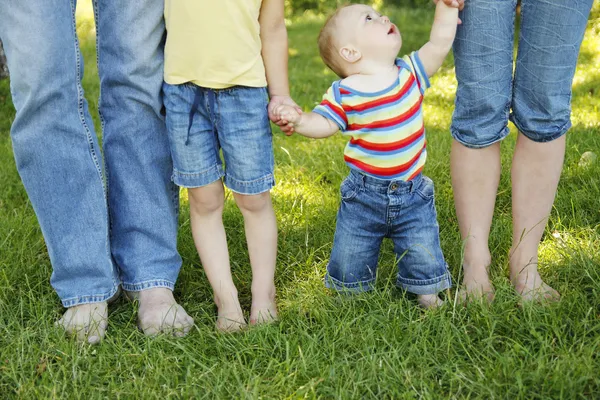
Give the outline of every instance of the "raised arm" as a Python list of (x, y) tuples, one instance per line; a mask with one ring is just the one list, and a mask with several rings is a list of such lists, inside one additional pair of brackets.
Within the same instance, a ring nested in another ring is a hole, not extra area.
[(303, 136), (313, 138), (325, 138), (331, 136), (337, 132), (339, 128), (335, 122), (321, 115), (314, 112), (300, 112), (296, 109), (294, 107), (282, 105), (282, 106), (277, 107), (275, 112), (282, 120), (286, 121), (291, 128), (291, 132), (296, 132)]
[(460, 21), (458, 18), (458, 9), (462, 3), (456, 2), (451, 6), (447, 5), (445, 1), (438, 1), (436, 7), (435, 16), (430, 35), (429, 41), (418, 51), (419, 57), (423, 65), (428, 76), (431, 76), (437, 72), (451, 48), (456, 34), (457, 25)]

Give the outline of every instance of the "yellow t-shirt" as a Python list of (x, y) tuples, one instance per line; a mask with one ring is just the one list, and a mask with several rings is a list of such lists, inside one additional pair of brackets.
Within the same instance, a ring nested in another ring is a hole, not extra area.
[(165, 16), (167, 35), (165, 50), (165, 65), (164, 80), (170, 84), (178, 84), (190, 82), (203, 87), (218, 89), (239, 85), (254, 87), (263, 87), (267, 85), (264, 65), (261, 55), (260, 25), (258, 20), (262, 0), (165, 0)]

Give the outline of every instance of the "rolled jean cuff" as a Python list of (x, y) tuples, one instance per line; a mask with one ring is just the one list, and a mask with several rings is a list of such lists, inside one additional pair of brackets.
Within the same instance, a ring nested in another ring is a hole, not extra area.
[(327, 273), (324, 279), (324, 283), (326, 288), (335, 290), (338, 292), (346, 294), (356, 294), (365, 292), (370, 291), (375, 289), (375, 279), (368, 280), (356, 282), (346, 283), (336, 279), (332, 277)]
[(274, 187), (275, 183), (274, 177), (271, 173), (261, 178), (251, 181), (244, 181), (238, 180), (228, 175), (225, 176), (225, 185), (232, 191), (244, 195), (256, 195), (270, 190)]
[(220, 165), (215, 165), (204, 171), (196, 173), (186, 173), (175, 170), (172, 175), (172, 181), (177, 185), (181, 187), (190, 188), (204, 187), (220, 179), (224, 176), (224, 171)]
[(136, 283), (122, 283), (122, 286), (125, 291), (131, 291), (135, 292), (149, 289), (158, 288), (166, 288), (172, 291), (174, 290), (175, 283), (171, 281), (167, 280), (152, 280)]
[(118, 283), (115, 283), (113, 287), (110, 291), (103, 294), (99, 294), (82, 296), (73, 297), (65, 299), (61, 299), (61, 302), (64, 308), (69, 308), (80, 305), (94, 303), (105, 302), (112, 298), (116, 294), (119, 289)]
[(509, 135), (510, 131), (508, 127), (505, 127), (499, 134), (492, 138), (480, 141), (469, 141), (465, 139), (464, 135), (462, 135), (455, 129), (451, 129), (451, 137), (459, 143), (468, 148), (475, 149), (480, 149), (488, 147), (494, 144), (503, 140)]
[(400, 277), (397, 280), (396, 285), (400, 288), (414, 294), (421, 295), (436, 294), (444, 290), (448, 289), (452, 286), (451, 277), (448, 271), (445, 274), (436, 278), (425, 280), (404, 279)]
[(521, 133), (529, 139), (535, 142), (542, 143), (550, 142), (559, 138), (565, 134), (571, 128), (572, 124), (570, 120), (568, 121), (560, 127), (551, 132), (543, 133), (536, 132), (529, 130), (523, 128), (523, 123), (522, 125), (513, 113), (510, 118), (511, 121)]

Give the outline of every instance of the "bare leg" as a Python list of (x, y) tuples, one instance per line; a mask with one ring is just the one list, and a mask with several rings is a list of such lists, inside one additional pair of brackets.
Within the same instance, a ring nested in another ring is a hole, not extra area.
[(256, 195), (248, 195), (234, 194), (237, 203), (244, 217), (245, 229), (251, 266), (253, 275), (252, 284), (252, 305), (250, 319), (251, 324), (272, 322), (277, 319), (277, 310), (275, 302), (275, 288), (274, 279), (277, 250), (277, 228), (276, 219), (269, 191)]
[(519, 294), (526, 300), (558, 299), (560, 294), (544, 283), (541, 278), (537, 269), (538, 257), (538, 246), (547, 223), (554, 199), (563, 165), (566, 139), (565, 135), (553, 141), (545, 143), (534, 142), (523, 135), (519, 134), (513, 159), (512, 172), (513, 243), (510, 255), (510, 275), (512, 283)]
[(463, 288), (460, 293), (461, 299), (472, 298), (483, 298), (491, 301), (494, 295), (494, 291), (489, 279), (488, 268), (491, 262), (491, 257), (488, 246), (488, 241), (501, 169), (500, 158), (500, 143), (496, 143), (488, 147), (479, 149), (472, 149), (464, 146), (457, 141), (453, 141), (451, 152), (451, 171), (455, 205), (462, 240), (465, 242), (463, 266)]
[(224, 199), (224, 189), (221, 181), (216, 181), (204, 187), (188, 189), (189, 196), (191, 224), (194, 241), (205, 271), (214, 293), (214, 299), (218, 309), (216, 328), (221, 331), (231, 332), (243, 328), (246, 324), (238, 298), (238, 293), (232, 279), (226, 237), (222, 219)]

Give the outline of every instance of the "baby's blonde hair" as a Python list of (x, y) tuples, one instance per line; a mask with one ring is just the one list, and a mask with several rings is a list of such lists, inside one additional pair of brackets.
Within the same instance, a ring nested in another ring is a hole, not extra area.
[(337, 75), (341, 78), (347, 77), (343, 67), (343, 61), (340, 55), (336, 35), (336, 20), (342, 10), (350, 5), (345, 5), (338, 8), (334, 13), (329, 16), (319, 34), (318, 40), (318, 44), (320, 55), (324, 63)]

